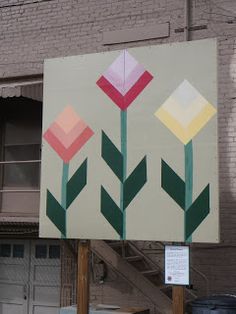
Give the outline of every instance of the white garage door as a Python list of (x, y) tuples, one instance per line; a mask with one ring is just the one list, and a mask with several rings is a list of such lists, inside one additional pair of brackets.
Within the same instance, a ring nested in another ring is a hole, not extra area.
[(60, 246), (58, 241), (38, 240), (33, 241), (29, 240), (8, 240), (0, 239), (0, 314), (59, 314), (60, 292)]

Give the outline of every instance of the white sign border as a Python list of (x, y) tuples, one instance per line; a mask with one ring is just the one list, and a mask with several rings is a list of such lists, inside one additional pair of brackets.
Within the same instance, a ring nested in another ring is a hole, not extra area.
[[(169, 285), (184, 286), (188, 286), (190, 283), (190, 250), (189, 246), (185, 245), (165, 245), (165, 271), (164, 269), (165, 284)], [(168, 272), (167, 271), (167, 253), (170, 248), (177, 248), (182, 251), (185, 250), (187, 254), (186, 255), (185, 257), (187, 260), (186, 266), (187, 272), (185, 272), (185, 278), (187, 278), (187, 280), (181, 280), (180, 282), (175, 280), (171, 281), (167, 281)]]

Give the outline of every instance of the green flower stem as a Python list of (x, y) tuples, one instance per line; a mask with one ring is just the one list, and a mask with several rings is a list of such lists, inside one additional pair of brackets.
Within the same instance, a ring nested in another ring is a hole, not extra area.
[[(64, 209), (66, 212), (66, 208), (67, 192), (67, 185), (69, 174), (69, 163), (67, 163), (63, 162), (62, 180), (61, 189), (61, 205)], [(65, 234), (61, 234), (61, 238), (66, 238), (67, 236), (67, 226), (66, 228), (67, 223), (66, 218), (66, 213), (65, 216)]]
[(188, 236), (190, 237), (186, 238), (186, 225), (187, 224), (186, 217), (186, 213), (189, 208), (192, 204), (193, 192), (193, 150), (192, 139), (191, 141), (187, 143), (184, 147), (185, 155), (185, 215), (184, 219), (185, 233), (185, 241), (189, 243), (193, 242), (192, 241), (192, 236)]
[(123, 233), (121, 239), (123, 239), (123, 241), (126, 237), (126, 213), (124, 207), (124, 194), (123, 183), (125, 181), (127, 174), (127, 110), (121, 110), (120, 114), (121, 122), (121, 152), (123, 156), (123, 181), (121, 184), (120, 191), (120, 208), (123, 213)]

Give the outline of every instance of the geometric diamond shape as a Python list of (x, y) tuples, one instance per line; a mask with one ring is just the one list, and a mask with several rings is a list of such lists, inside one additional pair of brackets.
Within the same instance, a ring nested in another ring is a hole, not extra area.
[(103, 76), (100, 77), (96, 84), (100, 87), (103, 91), (121, 110), (126, 110), (127, 108), (141, 92), (153, 78), (149, 72), (145, 71), (135, 84), (132, 87), (125, 95), (123, 95)]
[(60, 139), (61, 143), (67, 148), (69, 147), (78, 136), (79, 135), (86, 129), (87, 125), (85, 122), (80, 119), (78, 123), (73, 127), (69, 133), (65, 133), (61, 127), (57, 124), (57, 122), (52, 123), (50, 127), (51, 132), (53, 132), (56, 137)]
[(142, 91), (146, 86), (153, 78), (151, 74), (142, 67), (127, 51), (123, 51), (108, 68), (102, 76), (98, 80), (96, 83), (112, 100), (121, 110), (126, 110), (127, 108)]
[(55, 120), (65, 133), (66, 133), (70, 132), (73, 127), (78, 123), (80, 119), (76, 112), (74, 110), (72, 106), (67, 106), (58, 116)]
[(61, 141), (55, 135), (50, 129), (50, 127), (44, 134), (44, 138), (57, 153), (65, 163), (68, 163), (72, 158), (84, 145), (90, 138), (94, 133), (88, 126), (82, 133), (77, 136), (77, 138), (73, 141), (69, 147), (65, 147)]
[(127, 92), (137, 81), (140, 77), (145, 71), (144, 67), (137, 62), (125, 49), (115, 60), (108, 68), (103, 75), (120, 93), (124, 96)]
[(187, 80), (184, 80), (179, 86), (163, 104), (162, 107), (167, 111), (181, 124), (186, 127), (190, 124), (193, 119), (201, 112), (208, 102)]
[(192, 103), (196, 97), (200, 94), (195, 87), (194, 87), (186, 80), (184, 80), (177, 88), (172, 94), (172, 97), (184, 107), (188, 107), (190, 103)]
[(162, 107), (164, 109), (176, 119), (183, 127), (187, 127), (191, 122), (204, 108), (207, 104), (208, 102), (203, 98), (199, 97), (188, 107), (182, 107), (171, 95), (164, 103)]
[(215, 107), (210, 104), (189, 82), (185, 80), (171, 95), (156, 112), (155, 116), (160, 119), (165, 126), (170, 129), (173, 134), (181, 141), (186, 144), (200, 131), (216, 112)]
[(91, 129), (77, 114), (70, 105), (63, 110), (63, 111), (49, 127), (43, 135), (44, 138), (65, 162), (69, 162), (72, 157), (78, 152), (94, 133)]

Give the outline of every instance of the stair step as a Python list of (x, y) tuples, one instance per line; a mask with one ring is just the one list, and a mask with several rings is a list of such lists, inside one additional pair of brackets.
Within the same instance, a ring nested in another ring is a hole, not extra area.
[(141, 273), (146, 276), (151, 276), (159, 274), (159, 271), (157, 270), (145, 270), (147, 271), (142, 271)]
[(144, 257), (140, 256), (136, 255), (138, 256), (129, 256), (124, 258), (129, 262), (134, 262), (143, 260), (143, 258)]

